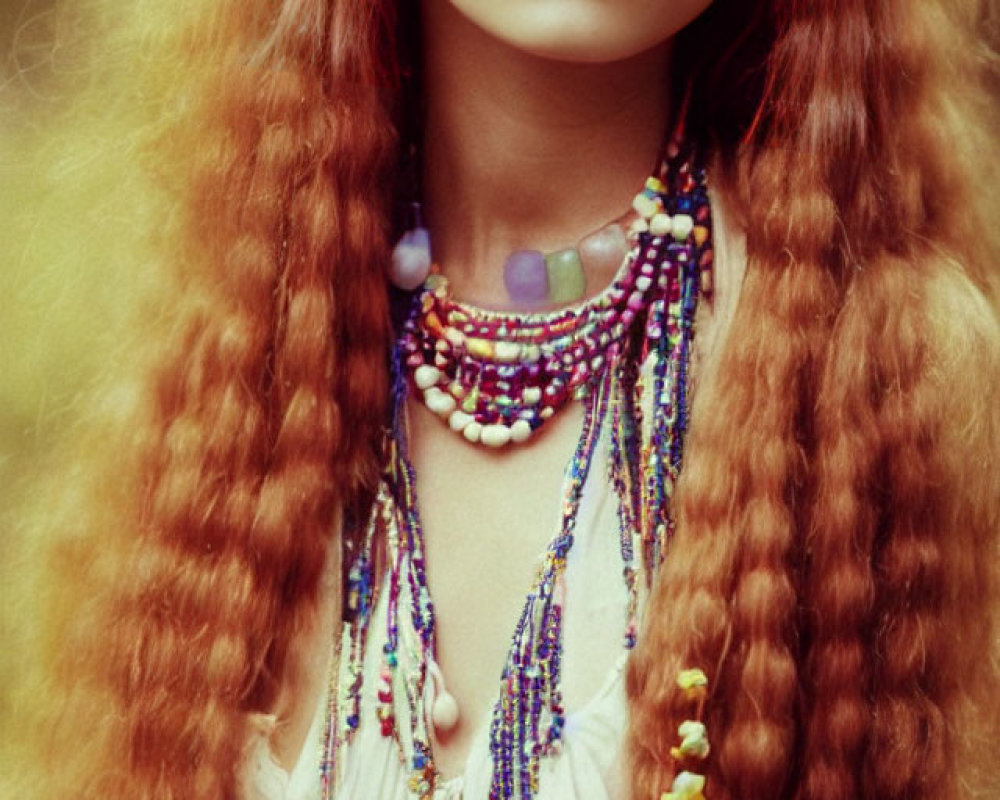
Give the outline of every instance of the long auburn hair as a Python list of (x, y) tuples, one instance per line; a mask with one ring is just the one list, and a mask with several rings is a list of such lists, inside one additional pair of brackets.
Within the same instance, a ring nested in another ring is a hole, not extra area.
[[(990, 82), (997, 82), (993, 54), (976, 35), (984, 9), (943, 0), (718, 0), (677, 39), (675, 80), (692, 90), (689, 129), (712, 152), (713, 180), (746, 231), (748, 264), (736, 315), (715, 373), (705, 376), (694, 401), (684, 472), (675, 499), (677, 533), (655, 584), (640, 643), (628, 666), (630, 788), (635, 798), (656, 798), (671, 785), (676, 728), (690, 711), (674, 681), (681, 668), (701, 667), (709, 677), (709, 798), (920, 798), (986, 795), (995, 787), (976, 752), (997, 733), (972, 722), (999, 718), (993, 620), (1000, 503), (1000, 325), (997, 320), (996, 211)], [(342, 511), (363, 500), (373, 478), (388, 391), (385, 363), (390, 340), (384, 272), (398, 154), (401, 25), (391, 0), (184, 0), (163, 11), (140, 1), (103, 34), (105, 70), (123, 87), (106, 115), (133, 135), (129, 142), (163, 208), (151, 251), (175, 277), (166, 292), (174, 312), (155, 324), (127, 426), (116, 417), (73, 451), (75, 491), (61, 501), (73, 520), (55, 553), (61, 591), (50, 636), (58, 679), (73, 690), (57, 722), (74, 737), (42, 793), (101, 798), (234, 798), (249, 712), (270, 709), (289, 686), (297, 633), (316, 605), (320, 573)]]

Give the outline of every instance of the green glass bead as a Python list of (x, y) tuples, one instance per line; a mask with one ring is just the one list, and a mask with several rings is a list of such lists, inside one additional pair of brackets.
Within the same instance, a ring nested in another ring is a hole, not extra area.
[(556, 304), (564, 304), (579, 300), (585, 295), (585, 278), (579, 252), (574, 248), (568, 248), (545, 255), (545, 261), (549, 286), (550, 300)]

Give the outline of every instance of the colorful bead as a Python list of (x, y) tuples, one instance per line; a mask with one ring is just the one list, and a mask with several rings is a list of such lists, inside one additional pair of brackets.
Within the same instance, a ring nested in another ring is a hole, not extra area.
[(670, 216), (664, 213), (656, 213), (649, 221), (649, 232), (655, 236), (664, 236), (668, 234), (672, 231), (673, 220)]
[(698, 701), (704, 697), (707, 691), (708, 679), (704, 672), (699, 668), (683, 670), (678, 676), (677, 684), (683, 691), (687, 699), (694, 701)]
[(530, 423), (524, 419), (519, 419), (513, 423), (510, 429), (510, 436), (512, 442), (519, 443), (523, 443), (531, 436), (532, 430)]
[(694, 222), (690, 215), (686, 214), (677, 214), (672, 218), (671, 227), (671, 233), (675, 240), (682, 242), (686, 240), (692, 233), (694, 226)]
[(466, 440), (474, 444), (479, 442), (483, 428), (481, 424), (475, 421), (474, 421), (463, 427), (462, 434)]
[(447, 732), (454, 729), (458, 721), (459, 711), (457, 703), (453, 696), (447, 692), (441, 692), (436, 696), (432, 706), (432, 710), (431, 714), (433, 723), (436, 729)]
[(660, 211), (661, 207), (652, 197), (644, 193), (640, 193), (635, 196), (632, 206), (635, 211), (640, 217), (648, 222), (652, 218)]
[(435, 386), (440, 381), (441, 375), (440, 369), (430, 365), (421, 365), (416, 368), (413, 374), (413, 380), (418, 389), (425, 390)]
[(626, 233), (621, 224), (613, 223), (586, 237), (579, 243), (578, 248), (580, 260), (584, 273), (600, 275), (611, 274), (619, 268), (628, 251), (628, 241)]
[(508, 443), (511, 439), (511, 429), (503, 424), (490, 424), (482, 427), (480, 437), (480, 441), (485, 445), (496, 448), (502, 447)]
[(670, 792), (666, 792), (661, 795), (661, 800), (705, 800), (703, 792), (707, 780), (702, 776), (687, 772), (681, 772), (675, 778)]
[(513, 252), (506, 260), (503, 269), (504, 283), (511, 300), (530, 306), (544, 304), (549, 297), (549, 281), (544, 255), (536, 250), (521, 250)]
[(678, 728), (678, 735), (682, 737), (680, 745), (671, 749), (671, 756), (678, 761), (687, 758), (703, 759), (707, 757), (710, 751), (706, 726), (702, 722), (695, 720), (685, 720)]
[(579, 252), (574, 248), (568, 248), (545, 255), (545, 266), (548, 276), (549, 294), (551, 301), (555, 304), (561, 305), (579, 300), (584, 295), (586, 283)]
[(394, 285), (406, 291), (412, 291), (421, 285), (427, 279), (431, 266), (430, 237), (427, 228), (419, 227), (405, 232), (392, 252), (390, 278)]
[(454, 397), (442, 390), (436, 387), (431, 387), (425, 391), (423, 396), (425, 404), (429, 410), (438, 415), (446, 418), (450, 417), (451, 413), (456, 410), (457, 403)]

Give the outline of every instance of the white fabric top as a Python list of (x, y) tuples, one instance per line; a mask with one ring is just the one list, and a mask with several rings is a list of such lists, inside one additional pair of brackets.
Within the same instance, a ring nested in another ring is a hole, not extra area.
[[(582, 694), (591, 698), (576, 709), (568, 707), (561, 752), (541, 759), (538, 800), (611, 800), (625, 796), (626, 787), (619, 759), (627, 715), (622, 672), (627, 655), (623, 645), (627, 595), (622, 573), (615, 490), (607, 481), (608, 428), (605, 424), (581, 501), (574, 542), (567, 559), (563, 639), (563, 682), (581, 678), (581, 672), (593, 677)], [(407, 775), (396, 741), (382, 736), (375, 714), (379, 659), (374, 657), (385, 643), (385, 616), (388, 591), (380, 591), (367, 643), (360, 715), (362, 721), (338, 769), (342, 779), (335, 797), (339, 800), (411, 800), (414, 796), (407, 788)], [(244, 778), (246, 800), (321, 800), (320, 765), (328, 696), (325, 692), (318, 706), (304, 750), (290, 775), (274, 761), (267, 744), (274, 717), (261, 717)], [(487, 800), (492, 776), (488, 714), (468, 754), (463, 774), (437, 783), (436, 800)], [(425, 697), (425, 708), (430, 709), (433, 697)], [(433, 682), (428, 680), (428, 695), (433, 691)], [(401, 592), (401, 604), (410, 594)], [(552, 500), (557, 509), (559, 497)]]

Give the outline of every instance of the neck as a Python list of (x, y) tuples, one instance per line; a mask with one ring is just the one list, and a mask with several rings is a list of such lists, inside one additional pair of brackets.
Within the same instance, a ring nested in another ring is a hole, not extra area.
[[(624, 212), (660, 157), (669, 119), (668, 74), (669, 42), (627, 60), (606, 64), (563, 63), (536, 57), (510, 46), (473, 25), (446, 0), (425, 0), (423, 7), (425, 117), (423, 196), (428, 225), (433, 233), (434, 257), (450, 280), (457, 297), (486, 305), (505, 305), (501, 266), (510, 251), (526, 248), (548, 251), (571, 245)], [(609, 280), (611, 276), (593, 276), (596, 287)]]

